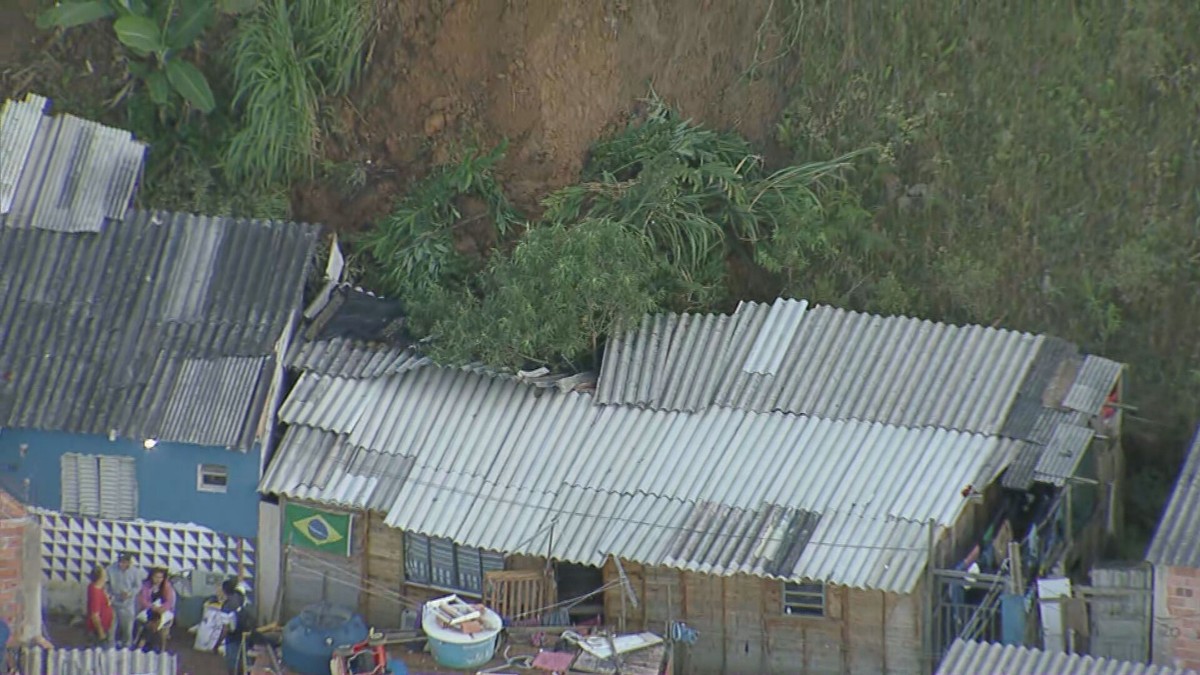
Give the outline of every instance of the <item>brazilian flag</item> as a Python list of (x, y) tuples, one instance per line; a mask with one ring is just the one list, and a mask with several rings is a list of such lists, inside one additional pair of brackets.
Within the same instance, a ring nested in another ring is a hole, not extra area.
[(285, 508), (284, 542), (289, 545), (299, 546), (323, 552), (346, 556), (351, 555), (350, 538), (352, 516), (348, 514), (335, 514), (288, 502)]

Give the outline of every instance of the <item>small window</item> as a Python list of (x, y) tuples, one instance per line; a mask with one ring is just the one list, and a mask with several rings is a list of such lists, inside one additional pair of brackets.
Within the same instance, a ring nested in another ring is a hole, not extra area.
[(825, 615), (825, 590), (823, 584), (785, 582), (783, 592), (783, 614), (794, 616), (808, 616), (821, 617)]
[(200, 464), (198, 467), (197, 490), (201, 492), (220, 493), (227, 493), (228, 471), (226, 466), (214, 464)]

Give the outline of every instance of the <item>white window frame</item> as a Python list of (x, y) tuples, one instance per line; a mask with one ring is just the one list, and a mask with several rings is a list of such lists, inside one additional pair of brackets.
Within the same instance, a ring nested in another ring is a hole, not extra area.
[(116, 455), (91, 455), (69, 452), (63, 454), (60, 459), (61, 482), (60, 487), (60, 503), (62, 512), (77, 515), (119, 520), (129, 520), (138, 518), (138, 486), (136, 472), (136, 460), (132, 457)]
[[(206, 463), (197, 464), (197, 491), (206, 493), (223, 494), (228, 492), (229, 469), (227, 465)], [(219, 475), (224, 477), (225, 481), (224, 485), (217, 485), (211, 484), (205, 481), (206, 475)]]
[(819, 583), (797, 582), (783, 582), (782, 591), (782, 613), (788, 616), (799, 617), (822, 618), (826, 616), (827, 606), (826, 585)]

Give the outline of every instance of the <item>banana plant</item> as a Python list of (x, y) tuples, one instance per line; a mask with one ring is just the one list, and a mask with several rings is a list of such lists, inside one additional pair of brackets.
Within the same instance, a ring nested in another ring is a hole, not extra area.
[(169, 104), (173, 92), (204, 113), (210, 113), (215, 107), (215, 99), (209, 83), (197, 67), (183, 58), (184, 51), (192, 46), (215, 21), (217, 12), (238, 13), (253, 8), (254, 0), (79, 0), (59, 3), (40, 14), (37, 23), (40, 28), (71, 28), (110, 19), (116, 37), (134, 58), (130, 60), (129, 73), (142, 80), (152, 101), (160, 107)]

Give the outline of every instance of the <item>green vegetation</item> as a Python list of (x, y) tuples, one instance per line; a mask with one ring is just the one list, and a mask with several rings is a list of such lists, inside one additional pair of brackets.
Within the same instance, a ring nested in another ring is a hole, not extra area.
[[(504, 237), (521, 219), (508, 202), (493, 173), (494, 166), (503, 157), (504, 147), (482, 154), (474, 149), (465, 150), (460, 161), (436, 169), (427, 177), (413, 186), (408, 194), (398, 202), (391, 214), (360, 241), (375, 264), (374, 282), (397, 297), (405, 298), (428, 293), (436, 289), (461, 288), (479, 267), (479, 263), (458, 252), (455, 247), (455, 231), (481, 220), (494, 237)], [(462, 207), (476, 199), (484, 208), (464, 218)]]
[[(601, 340), (618, 326), (657, 308), (710, 311), (731, 299), (731, 257), (765, 274), (790, 275), (792, 265), (827, 254), (825, 248), (867, 241), (868, 216), (835, 181), (848, 159), (793, 166), (769, 174), (744, 139), (706, 129), (680, 118), (657, 100), (651, 100), (648, 113), (618, 134), (597, 144), (581, 182), (547, 196), (543, 219), (529, 224), (509, 254), (502, 238), (516, 220), (489, 169), (499, 154), (469, 155), (462, 162), (439, 170), (413, 190), (362, 244), (374, 264), (374, 282), (383, 290), (409, 300), (415, 328), (433, 338), (429, 344), (432, 356), (448, 363), (480, 362), (512, 370), (532, 363), (574, 367), (588, 366)], [(458, 249), (456, 236), (470, 223), (456, 206), (466, 195), (482, 200), (500, 250), (486, 265)]]
[(437, 336), (428, 353), (443, 363), (476, 361), (510, 368), (521, 364), (546, 363), (573, 368), (588, 363), (603, 338), (622, 322), (639, 320), (643, 314), (659, 307), (655, 284), (662, 262), (656, 255), (653, 242), (624, 223), (603, 219), (586, 219), (570, 226), (554, 224), (536, 227), (526, 232), (509, 255), (495, 255), (485, 272), (476, 277), (474, 290), (436, 288), (418, 308), (429, 332)]
[[(368, 31), (371, 5), (367, 0), (299, 0), (294, 2), (239, 0), (89, 0), (55, 5), (39, 15), (39, 26), (69, 28), (111, 19), (113, 32), (127, 56), (126, 82), (108, 107), (124, 102), (124, 119), (110, 119), (109, 110), (90, 111), (87, 115), (129, 129), (151, 146), (139, 201), (153, 207), (210, 214), (285, 219), (290, 211), (289, 188), (312, 171), (322, 134), (323, 106), (333, 97), (344, 94), (359, 75)], [(213, 44), (225, 37), (228, 48), (201, 53), (201, 44)], [(219, 21), (221, 14), (233, 16), (235, 20)]]
[(705, 129), (681, 118), (657, 100), (651, 100), (648, 114), (621, 133), (594, 146), (582, 183), (558, 191), (546, 198), (546, 221), (566, 226), (583, 218), (607, 218), (624, 224), (648, 237), (671, 264), (672, 274), (665, 280), (676, 307), (708, 309), (730, 298), (727, 256), (740, 256), (783, 272), (782, 260), (797, 260), (817, 253), (827, 232), (837, 239), (854, 237), (866, 222), (865, 211), (842, 210), (834, 228), (822, 201), (829, 179), (847, 167), (848, 156), (834, 161), (793, 166), (768, 174), (763, 169), (763, 161), (742, 138)]
[(185, 54), (216, 21), (217, 11), (234, 12), (246, 9), (252, 2), (227, 0), (217, 3), (212, 0), (148, 0), (87, 0), (56, 4), (38, 16), (39, 28), (71, 28), (107, 19), (113, 19), (112, 27), (116, 37), (129, 54), (128, 71), (144, 84), (151, 100), (160, 107), (171, 105), (173, 96), (178, 96), (203, 113), (211, 113), (217, 104), (207, 79), (196, 66), (184, 58)]
[(311, 176), (321, 136), (321, 101), (345, 93), (359, 75), (369, 25), (368, 4), (355, 0), (304, 0), (300, 2), (265, 0), (258, 10), (241, 21), (233, 37), (231, 53), (234, 79), (234, 106), (241, 111), (242, 125), (230, 142), (224, 166), (232, 182), (264, 186), (284, 184)]
[[(778, 133), (798, 158), (833, 155), (862, 147), (877, 148), (853, 177), (852, 188), (864, 195), (889, 246), (864, 256), (858, 251), (817, 261), (783, 290), (819, 301), (835, 302), (873, 311), (901, 312), (1057, 334), (1132, 365), (1130, 394), (1149, 423), (1130, 427), (1158, 438), (1166, 452), (1130, 456), (1134, 469), (1156, 462), (1162, 475), (1174, 475), (1173, 460), (1200, 407), (1200, 342), (1191, 337), (1200, 318), (1200, 162), (1195, 139), (1200, 137), (1200, 15), (1194, 5), (1158, 0), (1125, 3), (971, 3), (970, 7), (941, 3), (808, 3), (803, 20), (775, 27), (790, 37), (802, 74)], [(1132, 517), (1156, 518), (1156, 506), (1128, 509)], [(828, 283), (853, 268), (856, 284)], [(1132, 486), (1149, 484), (1135, 475)]]

